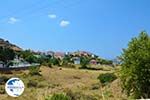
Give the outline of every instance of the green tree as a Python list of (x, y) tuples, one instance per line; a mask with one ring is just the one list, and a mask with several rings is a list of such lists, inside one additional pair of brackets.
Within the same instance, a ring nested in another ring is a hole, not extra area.
[(62, 61), (58, 58), (53, 57), (53, 58), (50, 59), (50, 62), (54, 65), (60, 66), (60, 61)]
[(83, 69), (88, 67), (88, 66), (90, 59), (87, 57), (82, 57), (80, 58), (81, 60), (81, 68), (83, 68)]
[(26, 61), (30, 63), (37, 63), (38, 62), (38, 58), (33, 55), (29, 55), (29, 56), (25, 58)]
[(30, 51), (32, 50), (24, 50), (26, 51), (22, 51), (19, 53), (19, 57), (20, 56), (25, 59), (29, 56), (34, 54)]
[(141, 32), (139, 36), (132, 39), (130, 43), (129, 41), (128, 48), (126, 49), (124, 49), (121, 57), (121, 66), (122, 64), (121, 71), (121, 78), (123, 90), (126, 91), (127, 95), (129, 96), (137, 99), (142, 98), (150, 98), (150, 38), (146, 32)]
[(69, 55), (65, 55), (65, 57), (63, 59), (63, 65), (68, 65), (69, 63), (73, 63), (72, 59), (71, 61), (71, 56)]
[(6, 63), (11, 60), (13, 60), (15, 56), (15, 52), (11, 49), (3, 47), (0, 47), (0, 61), (2, 61)]

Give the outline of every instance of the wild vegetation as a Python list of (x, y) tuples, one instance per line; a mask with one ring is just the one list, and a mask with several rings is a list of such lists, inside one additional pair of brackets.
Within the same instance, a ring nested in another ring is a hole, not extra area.
[(0, 61), (4, 61), (2, 62), (7, 63), (7, 61), (12, 60), (13, 60), (15, 56), (15, 52), (11, 49), (10, 48), (0, 47)]
[(123, 88), (126, 92), (129, 97), (138, 99), (143, 98), (150, 98), (150, 38), (146, 32), (141, 32), (139, 36), (135, 38), (134, 38), (129, 42), (128, 47), (126, 50), (125, 48), (121, 57), (122, 62), (121, 73), (121, 79)]
[(117, 79), (116, 75), (115, 75), (112, 73), (103, 73), (105, 74), (100, 74), (98, 77), (98, 78), (100, 81), (102, 85), (106, 85), (115, 80), (116, 79)]
[[(146, 32), (141, 32), (139, 36), (132, 39), (129, 43), (127, 48), (123, 50), (122, 54), (119, 58), (120, 62), (120, 65), (113, 65), (113, 62), (110, 60), (102, 59), (95, 55), (86, 54), (86, 55), (76, 53), (72, 54), (65, 54), (62, 59), (53, 55), (47, 55), (39, 54), (30, 50), (20, 51), (15, 52), (7, 48), (8, 50), (1, 48), (0, 57), (2, 57), (6, 54), (5, 51), (12, 53), (11, 57), (6, 57), (5, 59), (12, 60), (14, 57), (16, 55), (22, 58), (26, 61), (30, 63), (39, 63), (42, 65), (39, 67), (35, 66), (31, 66), (28, 70), (12, 71), (9, 73), (0, 73), (0, 94), (1, 100), (32, 100), (48, 100), (114, 100), (133, 99), (150, 98), (150, 68), (150, 38)], [(9, 78), (14, 76), (22, 79), (26, 87), (24, 92), (21, 96), (17, 98), (13, 98), (7, 95), (4, 89), (4, 85)], [(73, 59), (77, 59), (78, 57), (80, 60), (80, 64), (75, 64)], [(98, 63), (96, 64), (91, 64), (90, 62), (92, 60)], [(1, 60), (6, 62), (7, 60)]]

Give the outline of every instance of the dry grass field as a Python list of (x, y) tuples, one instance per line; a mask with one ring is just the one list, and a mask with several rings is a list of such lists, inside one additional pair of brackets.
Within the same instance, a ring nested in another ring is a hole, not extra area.
[[(55, 93), (66, 93), (72, 96), (78, 97), (83, 96), (83, 98), (78, 100), (121, 100), (125, 98), (125, 96), (121, 93), (121, 89), (119, 81), (119, 79), (118, 79), (113, 82), (108, 86), (104, 87), (101, 86), (99, 80), (96, 78), (100, 75), (98, 74), (105, 73), (114, 72), (115, 70), (106, 71), (100, 70), (95, 70), (97, 71), (91, 70), (86, 70), (66, 68), (62, 68), (58, 67), (54, 68), (50, 68), (42, 66), (40, 69), (40, 72), (42, 76), (28, 76), (28, 71), (25, 71), (13, 72), (13, 74), (0, 74), (2, 76), (17, 77), (21, 78), (24, 82), (26, 87), (24, 92), (20, 97), (14, 98), (11, 97), (6, 94), (0, 94), (0, 100), (44, 100), (45, 97), (51, 95)], [(35, 86), (35, 84), (31, 84), (34, 86), (30, 87), (29, 88), (28, 83), (32, 81), (33, 83), (33, 81), (37, 83)]]

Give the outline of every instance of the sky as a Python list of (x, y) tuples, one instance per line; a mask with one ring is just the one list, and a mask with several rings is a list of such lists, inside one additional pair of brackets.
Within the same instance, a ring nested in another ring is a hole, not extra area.
[(101, 57), (111, 59), (115, 58), (117, 56), (121, 55), (122, 49), (127, 47), (128, 42), (134, 37), (138, 35), (141, 31), (145, 31), (150, 34), (150, 0), (1, 0), (0, 5), (0, 38), (3, 38), (19, 46), (24, 49), (29, 49), (45, 51), (51, 50), (54, 51), (62, 51), (64, 52), (81, 50), (84, 51), (88, 51), (98, 55)]

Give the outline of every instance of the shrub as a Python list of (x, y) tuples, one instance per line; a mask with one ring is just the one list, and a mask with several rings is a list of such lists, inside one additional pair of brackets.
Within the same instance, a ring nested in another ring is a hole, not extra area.
[(42, 65), (43, 66), (47, 66), (47, 63), (46, 62), (42, 62), (41, 66)]
[(69, 63), (67, 64), (63, 64), (62, 68), (63, 67), (70, 68), (75, 68), (77, 67), (73, 64)]
[(49, 61), (54, 65), (60, 66), (60, 61), (62, 61), (58, 58), (54, 58), (56, 57), (53, 58)]
[(42, 65), (44, 66), (48, 66), (46, 67), (52, 68), (52, 63), (50, 62), (43, 62)]
[(5, 90), (4, 86), (0, 86), (0, 94), (5, 94)]
[(71, 90), (67, 90), (66, 93), (66, 95), (70, 97), (71, 99), (72, 100), (79, 100), (81, 97), (81, 93), (79, 92), (74, 92)]
[(48, 88), (54, 88), (60, 86), (60, 84), (48, 84)]
[(48, 62), (47, 66), (50, 68), (52, 68), (52, 66), (51, 62)]
[(29, 80), (28, 84), (27, 82), (27, 87), (29, 88), (33, 87), (37, 87), (38, 86), (38, 82), (37, 82), (33, 80)]
[(105, 85), (115, 80), (116, 79), (117, 79), (116, 75), (115, 75), (112, 73), (106, 73), (104, 74), (100, 74), (98, 77), (98, 78), (102, 84), (103, 85)]
[(0, 85), (4, 85), (7, 81), (9, 78), (5, 76), (1, 76), (0, 79)]
[(0, 50), (0, 61), (4, 61), (2, 62), (7, 63), (9, 60), (13, 60), (15, 56), (15, 54), (14, 50), (10, 49), (11, 48), (3, 47), (1, 45)]
[(44, 99), (46, 100), (71, 100), (69, 97), (63, 94), (54, 94), (51, 96), (49, 96)]
[(107, 100), (111, 97), (113, 97), (112, 92), (107, 90), (106, 89), (103, 93), (105, 99)]
[(100, 88), (100, 84), (98, 83), (94, 83), (96, 84), (92, 84), (91, 89), (92, 90), (96, 90)]
[(47, 96), (46, 98), (45, 96), (45, 100), (51, 100), (51, 96)]
[(32, 54), (33, 55), (30, 55), (24, 59), (31, 64), (32, 63), (37, 63), (38, 62), (37, 59), (38, 61), (37, 57), (36, 57)]
[(39, 88), (43, 88), (48, 87), (48, 83), (44, 82), (40, 82), (40, 84), (39, 82), (37, 87)]
[[(94, 70), (103, 70), (103, 68), (97, 67), (93, 67), (89, 66), (83, 69)], [(82, 67), (81, 68), (82, 70)]]
[(95, 97), (96, 96), (91, 95), (87, 95), (80, 92), (73, 92), (72, 90), (68, 90), (66, 94), (69, 98), (70, 96), (70, 100), (100, 100)]
[(86, 69), (88, 66), (90, 59), (86, 57), (81, 57), (81, 69)]
[(29, 74), (32, 76), (37, 75), (41, 76), (40, 72), (39, 74), (40, 67), (36, 66), (33, 66), (29, 67)]
[(138, 36), (140, 37), (133, 38), (131, 42), (129, 42), (128, 47), (128, 48), (123, 50), (122, 56), (120, 57), (121, 59), (121, 80), (123, 89), (127, 94), (127, 95), (137, 99), (144, 98), (150, 98), (150, 38), (146, 32), (140, 32), (142, 33)]

